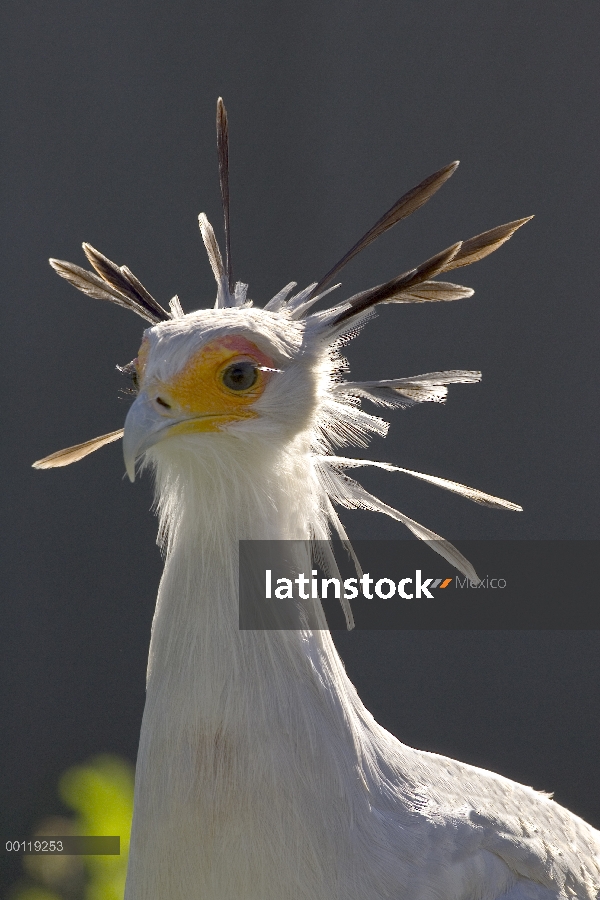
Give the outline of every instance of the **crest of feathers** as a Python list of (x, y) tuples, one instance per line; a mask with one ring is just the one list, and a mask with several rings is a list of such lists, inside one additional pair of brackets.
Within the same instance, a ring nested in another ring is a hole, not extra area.
[[(366, 491), (347, 471), (362, 466), (374, 466), (390, 471), (408, 474), (463, 496), (479, 504), (498, 509), (521, 510), (519, 505), (449, 480), (385, 463), (337, 456), (333, 448), (351, 445), (365, 447), (371, 435), (386, 435), (388, 423), (361, 408), (362, 401), (386, 408), (405, 407), (424, 402), (445, 402), (450, 384), (478, 382), (482, 373), (468, 370), (453, 370), (375, 381), (358, 382), (343, 380), (347, 367), (340, 350), (360, 332), (378, 304), (448, 302), (472, 296), (472, 289), (441, 279), (449, 272), (482, 259), (503, 245), (530, 217), (517, 220), (453, 244), (417, 266), (384, 283), (358, 293), (329, 308), (314, 312), (312, 307), (341, 285), (332, 283), (345, 265), (378, 237), (426, 203), (456, 170), (458, 162), (446, 166), (403, 195), (320, 280), (295, 293), (296, 282), (289, 283), (260, 310), (247, 297), (248, 285), (234, 281), (230, 245), (228, 124), (222, 99), (217, 103), (217, 142), (225, 237), (225, 259), (221, 254), (213, 228), (204, 214), (199, 215), (199, 226), (218, 289), (213, 311), (212, 328), (263, 334), (272, 345), (288, 345), (290, 357), (302, 358), (316, 376), (315, 408), (308, 427), (307, 451), (319, 484), (324, 512), (331, 528), (346, 544), (348, 539), (334, 506), (380, 511), (404, 524), (417, 538), (430, 542), (432, 548), (472, 580), (478, 580), (472, 565), (449, 542)], [(157, 334), (194, 328), (206, 319), (207, 310), (185, 315), (177, 295), (164, 308), (126, 267), (117, 265), (85, 242), (83, 248), (93, 272), (64, 261), (49, 260), (56, 272), (87, 295), (128, 308), (146, 320)], [(33, 464), (37, 469), (64, 466), (123, 436), (122, 428), (53, 454)], [(345, 609), (347, 623), (352, 627), (352, 611)]]

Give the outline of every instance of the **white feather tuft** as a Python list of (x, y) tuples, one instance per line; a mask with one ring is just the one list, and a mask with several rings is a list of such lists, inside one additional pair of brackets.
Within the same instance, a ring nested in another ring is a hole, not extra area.
[(169, 301), (169, 305), (173, 318), (182, 318), (185, 314), (182, 307), (178, 296), (176, 295)]
[(212, 226), (204, 213), (201, 213), (198, 218), (201, 234), (218, 288), (217, 295), (215, 302), (215, 309), (224, 308), (232, 305), (224, 266), (221, 254)]
[(271, 312), (278, 312), (284, 304), (293, 288), (297, 286), (297, 282), (290, 282), (272, 298), (268, 302), (264, 307), (265, 310)]
[(452, 370), (444, 372), (429, 373), (413, 377), (387, 380), (360, 382), (341, 382), (333, 387), (335, 393), (365, 398), (378, 405), (389, 407), (409, 406), (419, 402), (445, 402), (448, 393), (447, 385), (453, 383), (473, 383), (481, 381), (481, 372), (464, 370)]

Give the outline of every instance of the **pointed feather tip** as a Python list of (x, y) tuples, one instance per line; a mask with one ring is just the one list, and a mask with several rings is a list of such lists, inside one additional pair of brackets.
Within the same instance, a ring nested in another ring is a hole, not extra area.
[(66, 466), (78, 461), (98, 449), (123, 437), (123, 429), (121, 428), (109, 433), (73, 446), (54, 452), (48, 456), (34, 462), (31, 466), (36, 469), (48, 469)]
[(514, 235), (517, 230), (530, 221), (536, 216), (530, 215), (506, 224), (504, 227), (507, 229), (508, 233), (506, 240), (510, 239)]
[(43, 458), (39, 460), (32, 463), (32, 468), (36, 469), (38, 470), (47, 468), (51, 468), (53, 466), (47, 464)]
[[(435, 189), (434, 193), (453, 175), (460, 164), (460, 160), (455, 160), (445, 166), (424, 181), (429, 182), (433, 181), (437, 185)], [(421, 188), (421, 185), (417, 186)]]
[(460, 160), (455, 160), (444, 167), (437, 173), (436, 180), (437, 188), (436, 186), (436, 191), (453, 175), (460, 164)]
[(531, 220), (534, 216), (529, 216), (497, 227), (477, 235), (464, 242), (459, 252), (445, 266), (443, 271), (448, 271), (469, 265), (482, 259), (493, 253), (509, 240), (520, 227)]
[(214, 230), (205, 213), (201, 212), (198, 217), (199, 227), (201, 232), (201, 236), (207, 252), (212, 269), (218, 284), (220, 283), (224, 275), (224, 268), (221, 254), (215, 234)]
[(87, 242), (82, 242), (82, 248), (86, 257), (92, 266), (96, 268), (95, 264), (98, 260), (105, 261), (108, 263), (110, 262), (107, 257), (106, 257)]

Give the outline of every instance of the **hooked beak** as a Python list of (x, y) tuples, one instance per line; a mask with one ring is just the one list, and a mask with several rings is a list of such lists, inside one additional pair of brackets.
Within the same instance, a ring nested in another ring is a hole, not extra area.
[(152, 446), (166, 436), (166, 432), (174, 423), (173, 419), (162, 416), (156, 409), (156, 405), (146, 393), (142, 392), (137, 397), (130, 409), (125, 420), (123, 439), (123, 451), (126, 470), (131, 482), (135, 481), (135, 465), (137, 460)]
[(168, 436), (196, 433), (219, 432), (226, 425), (244, 418), (252, 418), (255, 414), (250, 410), (238, 410), (208, 411), (202, 414), (186, 412), (159, 404), (160, 398), (154, 397), (143, 391), (135, 399), (126, 417), (123, 435), (123, 453), (127, 473), (131, 481), (135, 481), (135, 465), (147, 450)]

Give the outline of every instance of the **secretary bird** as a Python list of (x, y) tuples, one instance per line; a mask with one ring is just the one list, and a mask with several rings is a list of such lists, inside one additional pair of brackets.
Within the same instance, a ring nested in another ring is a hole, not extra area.
[[(233, 280), (230, 248), (227, 117), (220, 98), (217, 107), (217, 142), (226, 239), (224, 262), (210, 223), (200, 214), (200, 228), (217, 284), (215, 307), (184, 314), (177, 296), (165, 310), (125, 266), (118, 266), (87, 244), (82, 245), (94, 271), (51, 259), (55, 271), (85, 293), (129, 308), (150, 322), (136, 359), (126, 367), (136, 394), (123, 428), (35, 462), (38, 469), (66, 465), (123, 436), (126, 471), (133, 481), (138, 461), (155, 472), (160, 541), (167, 554), (152, 627), (145, 706), (139, 748), (126, 900), (550, 900), (600, 897), (600, 833), (544, 795), (488, 771), (403, 745), (375, 721), (356, 695), (327, 629), (240, 630), (238, 615), (238, 556), (240, 539), (295, 539), (307, 547), (336, 535), (348, 542), (334, 505), (380, 511), (399, 521), (470, 578), (476, 578), (473, 567), (449, 542), (371, 495), (346, 473), (348, 468), (375, 463), (334, 456), (334, 446), (365, 446), (371, 434), (385, 435), (388, 424), (360, 409), (362, 399), (388, 408), (446, 399), (448, 384), (479, 381), (480, 372), (459, 370), (362, 383), (346, 381), (341, 349), (373, 315), (376, 304), (448, 301), (471, 296), (472, 290), (435, 277), (476, 261), (497, 249), (528, 219), (520, 219), (450, 247), (394, 279), (321, 311), (313, 310), (344, 265), (381, 234), (424, 204), (456, 170), (457, 162), (445, 167), (404, 195), (321, 280), (296, 293), (291, 282), (260, 309), (247, 298), (247, 285)], [(411, 474), (487, 506), (518, 511), (519, 506), (457, 483), (381, 463), (382, 467)]]

